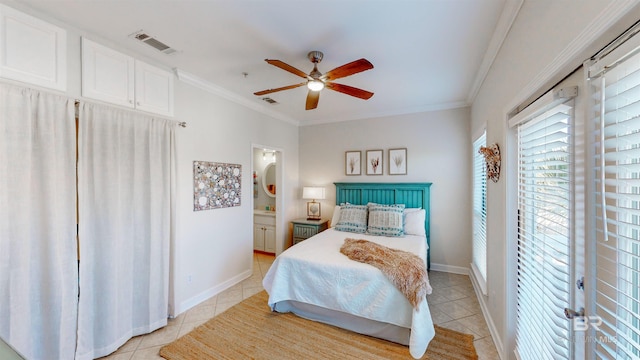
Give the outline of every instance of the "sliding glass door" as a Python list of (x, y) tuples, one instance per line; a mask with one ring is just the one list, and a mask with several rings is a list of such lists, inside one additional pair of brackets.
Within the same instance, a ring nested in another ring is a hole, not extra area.
[(561, 83), (509, 120), (518, 149), (517, 158), (517, 232), (510, 241), (517, 243), (516, 287), (514, 294), (516, 305), (516, 353), (519, 359), (640, 359), (640, 40), (639, 27), (629, 31)]
[(515, 130), (517, 142), (517, 205), (518, 217), (516, 243), (517, 241), (516, 351), (520, 359), (571, 359), (575, 356), (573, 328), (564, 315), (564, 309), (573, 307), (575, 294), (574, 283), (580, 262), (575, 261), (574, 247), (576, 243), (576, 229), (578, 222), (575, 216), (576, 209), (575, 152), (575, 86), (569, 86), (567, 80), (563, 85), (550, 91), (519, 114), (511, 119), (510, 124)]
[(595, 359), (640, 359), (640, 39), (637, 35), (622, 43), (614, 45), (606, 51), (608, 54), (590, 63), (589, 80), (591, 97), (590, 118), (593, 122), (593, 129), (595, 189), (595, 220), (593, 226), (594, 249), (593, 298), (590, 322), (590, 352)]

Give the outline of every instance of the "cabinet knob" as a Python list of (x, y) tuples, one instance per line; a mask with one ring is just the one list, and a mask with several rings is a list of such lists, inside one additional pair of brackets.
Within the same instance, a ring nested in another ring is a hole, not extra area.
[(129, 103), (132, 104), (133, 104), (133, 100), (129, 100)]

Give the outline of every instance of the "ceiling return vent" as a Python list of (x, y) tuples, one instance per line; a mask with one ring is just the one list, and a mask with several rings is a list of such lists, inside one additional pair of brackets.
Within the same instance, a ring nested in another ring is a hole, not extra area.
[(140, 30), (130, 35), (130, 37), (140, 41), (149, 46), (157, 50), (166, 54), (172, 54), (177, 52), (177, 50), (156, 39), (156, 38), (142, 30)]
[(274, 105), (279, 103), (275, 100), (269, 97), (263, 97), (262, 100), (268, 103)]

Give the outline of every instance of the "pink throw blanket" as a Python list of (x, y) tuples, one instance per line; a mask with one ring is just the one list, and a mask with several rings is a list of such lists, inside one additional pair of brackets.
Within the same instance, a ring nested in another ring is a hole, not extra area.
[(414, 254), (405, 251), (389, 248), (367, 240), (346, 238), (340, 250), (340, 252), (348, 257), (352, 260), (372, 265), (381, 270), (385, 275), (405, 296), (417, 311), (421, 301), (427, 294), (431, 294), (432, 289), (429, 283), (428, 276), (425, 263), (422, 259)]

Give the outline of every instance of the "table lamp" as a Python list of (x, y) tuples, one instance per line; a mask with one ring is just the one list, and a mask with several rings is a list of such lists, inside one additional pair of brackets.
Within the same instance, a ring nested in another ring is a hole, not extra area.
[(316, 202), (316, 199), (320, 200), (325, 198), (325, 189), (322, 187), (303, 187), (303, 192), (302, 199), (311, 199), (312, 201), (307, 203), (307, 220), (321, 220), (321, 204), (318, 202)]

